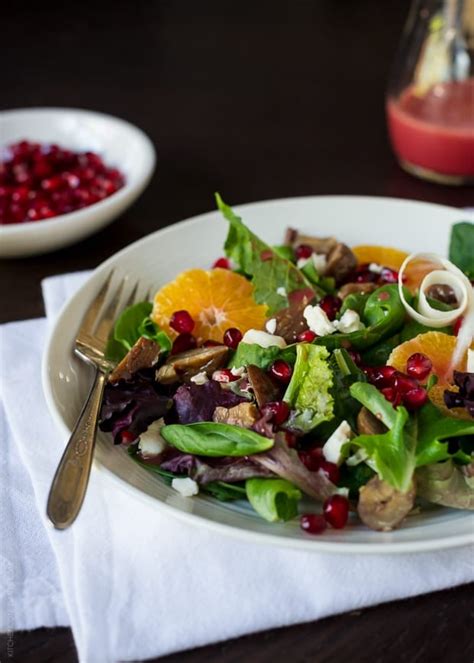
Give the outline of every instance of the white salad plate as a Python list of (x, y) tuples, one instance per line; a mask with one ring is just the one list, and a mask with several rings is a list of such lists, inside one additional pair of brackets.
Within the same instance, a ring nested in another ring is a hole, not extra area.
[(125, 177), (125, 185), (112, 195), (88, 207), (45, 220), (7, 225), (0, 225), (0, 258), (35, 255), (59, 249), (78, 241), (100, 230), (126, 210), (136, 199), (147, 185), (155, 166), (155, 152), (152, 142), (140, 129), (121, 119), (93, 111), (65, 108), (31, 108), (5, 111), (0, 112), (0, 148), (24, 139), (44, 143), (55, 143), (78, 152), (91, 151), (98, 153), (109, 167), (118, 168)]
[[(134, 462), (124, 449), (113, 445), (109, 435), (99, 432), (94, 466), (113, 480), (109, 485), (111, 491), (119, 489), (127, 491), (132, 499), (145, 500), (159, 511), (163, 509), (190, 524), (206, 527), (249, 540), (308, 550), (347, 553), (393, 553), (424, 551), (458, 546), (474, 542), (474, 517), (472, 513), (429, 505), (418, 514), (408, 517), (401, 528), (388, 533), (372, 531), (355, 520), (342, 530), (327, 529), (321, 536), (311, 536), (301, 530), (297, 519), (283, 524), (272, 524), (263, 520), (244, 502), (220, 502), (204, 494), (189, 498), (181, 496), (155, 475)], [(207, 268), (220, 256), (228, 225), (218, 212), (210, 212), (173, 225), (150, 235), (125, 248), (102, 264), (64, 307), (52, 331), (43, 361), (43, 384), (49, 409), (66, 440), (79, 414), (91, 383), (91, 371), (72, 354), (73, 341), (84, 312), (111, 270), (115, 270), (114, 279), (129, 278), (130, 287), (139, 278), (144, 294), (151, 285), (157, 289), (175, 277), (180, 271), (193, 267)], [(447, 255), (451, 225), (467, 216), (459, 209), (398, 199), (342, 196), (321, 196), (266, 201), (239, 206), (236, 210), (250, 227), (270, 244), (281, 243), (287, 225), (317, 236), (333, 235), (349, 245), (368, 243), (397, 247), (409, 251), (427, 251)]]

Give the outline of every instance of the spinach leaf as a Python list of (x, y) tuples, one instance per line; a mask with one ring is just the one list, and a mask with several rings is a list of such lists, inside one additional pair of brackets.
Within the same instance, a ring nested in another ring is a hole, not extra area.
[(298, 503), (302, 496), (301, 491), (285, 479), (261, 478), (247, 479), (245, 486), (248, 500), (257, 513), (268, 522), (286, 521), (295, 517), (298, 512)]
[(131, 306), (125, 309), (121, 314), (116, 321), (106, 347), (105, 355), (108, 359), (117, 363), (127, 354), (132, 347), (142, 336), (155, 341), (159, 344), (162, 352), (168, 352), (171, 348), (172, 344), (170, 339), (167, 334), (160, 329), (149, 317), (153, 307), (150, 302), (144, 301)]
[(318, 273), (312, 261), (308, 261), (300, 270), (311, 284), (316, 294), (321, 298), (328, 294), (334, 294), (336, 289), (335, 284), (335, 279), (331, 277), (324, 277)]
[(178, 424), (167, 425), (161, 428), (161, 434), (167, 442), (181, 451), (187, 453), (213, 457), (230, 456), (234, 457), (254, 454), (268, 449), (273, 446), (273, 440), (262, 436), (253, 431), (233, 425), (209, 422), (200, 422), (186, 425)]
[(288, 301), (287, 297), (277, 293), (277, 288), (284, 288), (287, 294), (312, 286), (292, 262), (282, 257), (246, 227), (230, 207), (223, 202), (221, 196), (216, 192), (216, 201), (219, 209), (226, 220), (231, 224), (224, 247), (227, 256), (233, 260), (245, 274), (251, 278), (254, 289), (254, 296), (257, 303), (267, 305), (270, 314), (288, 306)]
[(154, 341), (158, 343), (162, 352), (169, 352), (172, 346), (172, 342), (169, 336), (163, 331), (160, 328), (150, 317), (146, 317), (141, 323), (138, 330), (140, 336)]
[(466, 274), (469, 279), (474, 279), (474, 223), (468, 222), (461, 222), (453, 225), (451, 233), (449, 252), (449, 259)]
[[(363, 311), (362, 320), (367, 327), (348, 334), (336, 333), (316, 338), (314, 343), (332, 349), (346, 346), (349, 342), (356, 350), (364, 350), (392, 336), (401, 329), (404, 322), (406, 313), (398, 292), (398, 285), (390, 284), (377, 289), (367, 299)], [(407, 301), (411, 302), (413, 298), (406, 288), (405, 295)]]
[(343, 315), (348, 309), (356, 311), (360, 317), (362, 317), (367, 300), (370, 295), (369, 293), (365, 294), (357, 293), (352, 293), (345, 297), (340, 310), (339, 317)]
[[(416, 336), (423, 333), (432, 332), (433, 328), (424, 325), (414, 320), (410, 319), (403, 327), (400, 333), (400, 343), (410, 340)], [(447, 327), (437, 328), (436, 331), (448, 334), (452, 334), (452, 327)]]
[(293, 365), (296, 358), (296, 346), (293, 345), (283, 349), (276, 346), (271, 346), (267, 348), (263, 348), (256, 344), (249, 344), (241, 342), (238, 346), (236, 351), (230, 361), (230, 366), (238, 368), (242, 366), (255, 365), (265, 371), (276, 359), (282, 359)]
[(378, 366), (386, 364), (389, 357), (393, 349), (401, 342), (399, 333), (373, 346), (366, 351), (362, 353), (363, 364), (367, 366)]
[(296, 361), (290, 382), (284, 395), (284, 400), (295, 410), (290, 414), (289, 426), (306, 433), (324, 421), (330, 421), (334, 416), (333, 409), (334, 399), (330, 392), (333, 382), (333, 376), (328, 362), (329, 354), (326, 348), (306, 343), (299, 343), (296, 347)]

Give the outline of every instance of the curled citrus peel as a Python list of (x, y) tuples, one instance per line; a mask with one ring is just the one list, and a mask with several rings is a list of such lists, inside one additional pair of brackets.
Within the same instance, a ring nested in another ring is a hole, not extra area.
[[(399, 272), (398, 287), (401, 300), (409, 316), (421, 324), (433, 328), (441, 328), (448, 325), (452, 325), (460, 316), (464, 315), (464, 320), (458, 335), (447, 374), (449, 376), (462, 358), (472, 343), (474, 328), (474, 291), (469, 280), (463, 272), (450, 261), (431, 253), (416, 253), (408, 256), (403, 262)], [(408, 303), (403, 290), (403, 279), (404, 273), (410, 263), (419, 258), (428, 260), (444, 269), (434, 269), (424, 276), (419, 287), (418, 311)], [(441, 284), (448, 285), (454, 290), (459, 306), (448, 311), (440, 311), (434, 308), (429, 304), (425, 291), (434, 284)]]

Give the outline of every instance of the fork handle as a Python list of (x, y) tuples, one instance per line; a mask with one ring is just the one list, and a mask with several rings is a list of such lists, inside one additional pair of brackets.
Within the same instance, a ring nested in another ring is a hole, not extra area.
[(93, 385), (55, 473), (48, 498), (47, 509), (47, 515), (57, 529), (65, 529), (73, 523), (79, 512), (83, 502), (88, 483), (95, 444), (97, 424), (105, 386), (107, 378), (107, 374), (97, 369)]

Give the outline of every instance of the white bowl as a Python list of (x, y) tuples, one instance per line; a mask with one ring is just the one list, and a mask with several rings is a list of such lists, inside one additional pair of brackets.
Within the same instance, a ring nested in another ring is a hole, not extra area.
[(3, 146), (24, 139), (46, 143), (55, 143), (75, 151), (93, 151), (101, 155), (107, 165), (118, 168), (125, 176), (125, 185), (111, 196), (86, 208), (46, 220), (8, 225), (0, 225), (0, 257), (13, 257), (26, 256), (48, 252), (71, 244), (96, 232), (112, 221), (134, 202), (148, 183), (155, 166), (155, 150), (149, 138), (138, 128), (123, 120), (105, 114), (84, 110), (61, 108), (32, 108), (0, 112), (0, 139)]
[[(202, 494), (194, 498), (182, 497), (155, 475), (134, 462), (123, 448), (114, 446), (109, 435), (99, 431), (95, 456), (95, 467), (105, 469), (104, 476), (111, 478), (110, 491), (126, 490), (132, 499), (139, 498), (184, 520), (253, 541), (267, 542), (301, 549), (343, 553), (392, 553), (442, 549), (474, 542), (474, 516), (471, 512), (431, 506), (407, 519), (401, 528), (391, 532), (376, 532), (355, 521), (344, 530), (328, 529), (322, 537), (312, 537), (300, 529), (297, 520), (279, 524), (265, 522), (245, 503), (223, 503)], [(69, 435), (80, 412), (91, 381), (91, 372), (72, 352), (73, 342), (83, 314), (113, 267), (116, 280), (129, 276), (129, 288), (139, 278), (142, 294), (152, 286), (158, 288), (175, 277), (180, 271), (193, 267), (208, 268), (220, 254), (228, 226), (218, 212), (211, 212), (158, 231), (125, 248), (98, 267), (62, 310), (51, 333), (43, 360), (43, 386), (49, 408), (65, 438)], [(236, 207), (249, 227), (270, 244), (279, 244), (288, 225), (307, 233), (322, 236), (332, 234), (351, 245), (371, 243), (398, 247), (405, 250), (447, 253), (451, 224), (467, 216), (461, 210), (425, 203), (393, 199), (344, 196), (321, 196), (268, 201)]]

